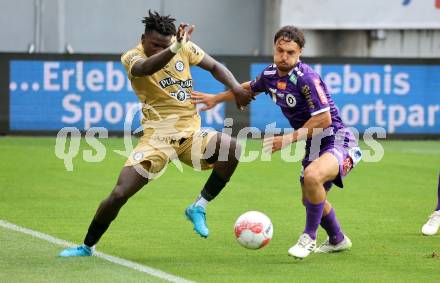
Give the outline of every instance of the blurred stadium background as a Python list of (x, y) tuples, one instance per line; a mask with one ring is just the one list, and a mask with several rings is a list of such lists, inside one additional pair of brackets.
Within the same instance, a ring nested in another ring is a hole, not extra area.
[[(241, 81), (253, 79), (264, 66), (257, 63), (271, 63), (273, 33), (282, 25), (292, 24), (304, 29), (307, 41), (304, 53), (305, 61), (316, 65), (333, 94), (347, 124), (363, 130), (368, 127), (380, 126), (393, 134), (440, 134), (440, 121), (439, 96), (440, 17), (439, 1), (432, 0), (420, 1), (370, 1), (366, 2), (313, 0), (306, 3), (295, 1), (232, 0), (220, 1), (187, 1), (183, 4), (179, 1), (112, 1), (19, 0), (15, 1), (2, 1), (0, 34), (3, 39), (0, 44), (1, 60), (1, 120), (0, 133), (23, 131), (56, 131), (64, 126), (74, 126), (84, 130), (92, 126), (103, 126), (114, 131), (121, 131), (127, 103), (136, 102), (119, 61), (120, 54), (137, 44), (143, 29), (140, 20), (148, 9), (175, 16), (178, 22), (188, 22), (196, 25), (193, 41), (226, 64)], [(263, 102), (252, 105), (249, 112), (239, 113), (232, 107), (220, 107), (205, 116), (205, 125), (219, 129), (223, 126), (223, 117), (236, 117), (235, 130), (248, 126), (263, 127), (267, 122), (267, 115), (274, 119), (282, 117), (274, 107), (266, 110), (267, 114), (255, 116), (267, 103)], [(194, 71), (195, 89), (213, 92), (223, 91), (223, 86), (213, 81), (206, 72)], [(35, 116), (26, 115), (26, 109), (37, 111)]]
[[(273, 33), (282, 25), (295, 25), (305, 31), (306, 39), (303, 60), (319, 71), (328, 86), (346, 124), (363, 133), (368, 127), (382, 127), (393, 141), (381, 140), (386, 154), (380, 164), (362, 164), (348, 181), (349, 191), (337, 192), (332, 200), (340, 210), (341, 219), (355, 244), (351, 254), (312, 258), (306, 263), (291, 263), (285, 254), (303, 224), (303, 208), (298, 204), (299, 192), (296, 182), (300, 164), (287, 165), (277, 156), (271, 165), (260, 162), (241, 165), (231, 186), (211, 209), (209, 222), (216, 236), (202, 244), (191, 233), (180, 214), (198, 191), (207, 175), (186, 170), (185, 179), (174, 169), (129, 203), (103, 240), (100, 250), (200, 282), (236, 282), (351, 281), (391, 282), (437, 281), (439, 262), (435, 248), (439, 247), (438, 237), (423, 239), (418, 232), (435, 201), (435, 188), (440, 162), (440, 0), (353, 1), (349, 0), (204, 0), (74, 0), (1, 0), (0, 6), (0, 120), (0, 219), (71, 241), (80, 242), (98, 203), (111, 189), (124, 159), (112, 152), (123, 147), (122, 138), (109, 138), (102, 142), (108, 147), (108, 157), (100, 164), (84, 162), (79, 154), (74, 161), (74, 172), (67, 172), (62, 161), (54, 155), (55, 135), (62, 127), (77, 127), (82, 133), (93, 127), (106, 127), (111, 135), (121, 135), (127, 107), (137, 102), (119, 60), (120, 54), (136, 45), (143, 31), (142, 18), (150, 9), (196, 25), (193, 41), (228, 66), (240, 81), (252, 80), (271, 60)], [(0, 229), (0, 282), (70, 282), (87, 281), (141, 281), (156, 282), (157, 278), (149, 277), (99, 261), (69, 263), (55, 259), (58, 247)], [(234, 117), (233, 134), (248, 126), (261, 130), (274, 120), (281, 129), (289, 126), (267, 97), (259, 97), (246, 111), (237, 111), (234, 104), (225, 104), (202, 114), (203, 126), (222, 130), (224, 118)], [(254, 254), (233, 244), (232, 224), (238, 214), (251, 209), (261, 209), (271, 217), (275, 227), (274, 241), (264, 250)], [(200, 68), (192, 68), (195, 89), (215, 93), (225, 88)], [(192, 259), (194, 253), (206, 255), (207, 259), (199, 261)], [(164, 207), (171, 213), (160, 217), (154, 216)], [(259, 141), (250, 141), (250, 149), (260, 148)], [(81, 150), (91, 149), (89, 145), (82, 143)], [(180, 189), (164, 192), (164, 187)], [(147, 222), (142, 215), (152, 215)], [(327, 273), (321, 266), (330, 266)]]

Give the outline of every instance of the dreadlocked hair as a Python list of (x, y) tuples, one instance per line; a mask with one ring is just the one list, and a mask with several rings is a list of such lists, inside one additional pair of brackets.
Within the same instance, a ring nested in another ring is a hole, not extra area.
[(155, 12), (152, 13), (150, 9), (148, 12), (148, 16), (143, 18), (142, 23), (145, 24), (145, 34), (155, 31), (162, 35), (168, 36), (169, 35), (176, 35), (176, 27), (174, 23), (175, 19), (170, 17), (170, 15), (166, 16), (161, 16), (159, 13)]

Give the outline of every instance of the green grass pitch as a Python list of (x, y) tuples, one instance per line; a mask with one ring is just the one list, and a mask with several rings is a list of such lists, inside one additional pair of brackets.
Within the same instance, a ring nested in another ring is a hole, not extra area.
[[(381, 141), (386, 153), (380, 163), (361, 162), (345, 181), (345, 189), (333, 188), (329, 196), (344, 230), (354, 243), (351, 251), (337, 254), (313, 254), (304, 260), (299, 261), (287, 256), (287, 251), (296, 241), (304, 226), (305, 213), (300, 201), (300, 189), (299, 184), (300, 162), (290, 163), (281, 160), (279, 153), (274, 155), (271, 162), (255, 161), (251, 163), (241, 163), (229, 184), (218, 198), (208, 206), (207, 218), (211, 233), (208, 239), (199, 238), (183, 215), (184, 208), (196, 198), (210, 172), (196, 172), (185, 165), (183, 174), (171, 165), (163, 176), (148, 185), (127, 203), (98, 246), (100, 251), (158, 269), (196, 282), (386, 282), (438, 282), (440, 263), (440, 235), (429, 237), (421, 236), (420, 229), (435, 205), (440, 161), (440, 141)], [(55, 138), (1, 137), (0, 142), (0, 219), (66, 240), (80, 243), (99, 203), (112, 189), (125, 159), (112, 151), (123, 149), (123, 140), (118, 138), (100, 140), (106, 145), (107, 155), (102, 163), (89, 163), (82, 160), (82, 153), (75, 158), (73, 172), (67, 172), (62, 161), (54, 155)], [(145, 274), (95, 258), (65, 259), (56, 257), (61, 247), (0, 227), (0, 282), (164, 282)], [(233, 232), (233, 225), (238, 215), (249, 210), (261, 210), (270, 217), (274, 226), (274, 236), (269, 246), (257, 251), (246, 250), (237, 244)], [(249, 141), (246, 148), (255, 150), (261, 148), (261, 141)], [(319, 229), (319, 242), (325, 239), (325, 231)], [(90, 149), (86, 143), (82, 143), (81, 150)]]

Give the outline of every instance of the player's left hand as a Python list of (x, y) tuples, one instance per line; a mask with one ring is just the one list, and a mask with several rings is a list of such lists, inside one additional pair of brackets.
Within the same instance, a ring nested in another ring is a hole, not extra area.
[(176, 35), (176, 41), (175, 41), (171, 44), (169, 48), (171, 52), (175, 54), (181, 49), (184, 44), (190, 40), (192, 33), (194, 30), (194, 25), (189, 26), (189, 25), (185, 23), (181, 23), (178, 28)]
[(211, 109), (216, 106), (218, 102), (216, 100), (216, 95), (201, 92), (193, 90), (191, 94), (191, 103), (194, 104), (204, 104), (204, 106), (199, 110), (201, 111), (205, 111)]
[(263, 151), (269, 153), (273, 153), (287, 146), (291, 143), (289, 139), (289, 136), (285, 135), (280, 135), (282, 136), (272, 136), (268, 138), (264, 138), (263, 143)]
[(185, 44), (183, 43), (185, 43), (190, 40), (195, 27), (196, 26), (192, 25), (191, 26), (185, 23), (181, 23), (178, 28), (177, 32), (176, 37), (177, 42)]

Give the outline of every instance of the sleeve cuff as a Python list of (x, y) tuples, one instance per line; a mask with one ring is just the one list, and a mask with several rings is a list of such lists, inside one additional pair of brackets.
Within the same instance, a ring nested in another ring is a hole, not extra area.
[(330, 107), (326, 107), (326, 108), (321, 109), (317, 111), (311, 113), (311, 116), (315, 116), (316, 115), (330, 110)]
[(129, 72), (128, 72), (133, 79), (136, 76), (133, 76), (132, 72), (132, 68), (134, 65), (134, 64), (143, 59), (145, 59), (140, 56), (137, 56), (133, 57), (133, 58), (130, 65), (129, 66)]

